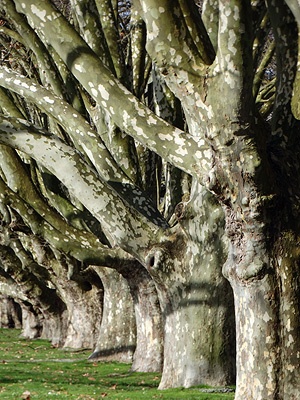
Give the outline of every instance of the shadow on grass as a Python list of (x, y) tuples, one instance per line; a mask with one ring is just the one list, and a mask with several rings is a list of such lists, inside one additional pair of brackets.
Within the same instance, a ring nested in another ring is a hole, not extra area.
[[(15, 330), (6, 330), (0, 329), (0, 364), (4, 353), (7, 359), (13, 359), (18, 347), (21, 351), (20, 358), (7, 362), (2, 362), (0, 369), (0, 400), (19, 400), (23, 399), (38, 400), (100, 400), (104, 398), (118, 400), (164, 399), (175, 400), (179, 399), (218, 400), (233, 400), (235, 396), (231, 393), (227, 394), (213, 393), (202, 393), (196, 388), (185, 389), (181, 388), (158, 391), (157, 388), (160, 381), (161, 374), (129, 372), (130, 365), (113, 362), (93, 362), (86, 360), (57, 361), (63, 354), (62, 349), (53, 349), (47, 342), (42, 341), (42, 347), (37, 340), (29, 341), (18, 337), (19, 332)], [(57, 360), (34, 361), (34, 358), (44, 358), (49, 355)], [(70, 356), (70, 350), (66, 353)]]

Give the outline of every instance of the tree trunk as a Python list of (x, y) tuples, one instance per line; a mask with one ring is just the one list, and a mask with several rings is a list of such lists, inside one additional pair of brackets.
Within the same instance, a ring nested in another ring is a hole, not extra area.
[(234, 316), (233, 305), (230, 293), (230, 287), (219, 277), (215, 277), (213, 284), (193, 281), (189, 285), (183, 285), (175, 289), (170, 287), (167, 294), (177, 297), (177, 303), (172, 297), (171, 304), (161, 299), (164, 304), (164, 363), (162, 380), (159, 387), (161, 389), (172, 387), (188, 387), (203, 384), (215, 386), (220, 386), (234, 383), (235, 368), (234, 363), (235, 345), (232, 331), (234, 327)]
[[(87, 269), (83, 270), (81, 262), (54, 249), (50, 250), (41, 245), (38, 240), (32, 240), (29, 245), (32, 254), (39, 264), (46, 266), (49, 273), (48, 278), (48, 285), (56, 289), (57, 296), (64, 305), (64, 309), (59, 310), (59, 306), (55, 307), (56, 314), (52, 315), (45, 319), (43, 326), (43, 336), (51, 340), (53, 344), (66, 347), (75, 348), (94, 348), (99, 334), (102, 311), (103, 291), (103, 287), (101, 281), (96, 273)], [(57, 338), (54, 344), (50, 334)], [(57, 340), (60, 331), (61, 338)], [(51, 325), (47, 322), (52, 320)]]
[(104, 267), (95, 268), (99, 275), (104, 287), (104, 292), (103, 313), (99, 337), (95, 350), (89, 359), (94, 359), (108, 361), (114, 361), (126, 363), (131, 363), (133, 359), (133, 355), (136, 347), (136, 327), (133, 302), (129, 289), (127, 281), (115, 270)]
[(69, 322), (68, 320), (67, 336), (63, 347), (78, 348), (88, 348), (93, 349), (96, 345), (99, 336), (102, 316), (103, 298), (103, 291), (102, 284), (99, 277), (95, 276), (92, 284), (88, 281), (84, 281), (85, 285), (81, 285), (81, 287), (75, 282), (71, 281), (65, 282), (63, 290), (60, 286), (59, 290), (62, 295), (68, 310)]
[(163, 332), (161, 310), (155, 285), (147, 270), (137, 261), (129, 262), (129, 268), (126, 268), (126, 262), (119, 270), (127, 281), (131, 292), (134, 303), (135, 314), (137, 331), (136, 335), (136, 349), (134, 353), (131, 371), (148, 372), (161, 372), (163, 361)]
[(225, 270), (228, 275), (234, 292), (236, 315), (237, 356), (237, 383), (236, 400), (272, 400), (276, 399), (285, 400), (295, 400), (300, 398), (300, 371), (299, 367), (300, 331), (299, 312), (300, 284), (298, 271), (299, 267), (299, 242), (293, 238), (291, 234), (286, 234), (284, 238), (280, 240), (280, 244), (274, 247), (273, 254), (270, 258), (270, 262), (245, 279), (233, 272), (234, 266), (231, 271), (228, 265)]
[(203, 384), (216, 385), (233, 384), (235, 375), (234, 311), (232, 291), (229, 284), (222, 275), (222, 266), (224, 259), (224, 245), (222, 241), (223, 234), (224, 216), (218, 204), (208, 192), (194, 185), (190, 201), (178, 205), (176, 212), (182, 236), (178, 233), (176, 242), (171, 245), (168, 255), (163, 247), (154, 249), (148, 255), (148, 268), (156, 284), (164, 320), (164, 362), (162, 380), (159, 389), (182, 386), (186, 387)]
[(64, 344), (66, 336), (67, 316), (67, 310), (57, 310), (57, 313), (49, 312), (40, 308), (40, 310), (43, 316), (42, 321), (42, 330), (40, 336), (41, 339), (45, 339), (51, 341), (51, 344), (56, 347), (60, 347)]
[(32, 339), (34, 339), (39, 338), (42, 330), (42, 319), (40, 313), (38, 314), (29, 303), (22, 302), (21, 304), (22, 316), (22, 327), (21, 336), (25, 338)]
[(22, 314), (21, 309), (18, 303), (12, 298), (8, 296), (4, 295), (0, 293), (0, 328), (14, 328), (18, 329), (22, 327)]
[[(35, 262), (33, 258), (24, 248), (20, 241), (10, 238), (10, 246), (12, 247), (0, 245), (0, 259), (6, 270), (6, 274), (9, 274), (19, 286), (20, 292), (28, 301), (28, 306), (22, 308), (22, 318), (24, 335), (30, 337), (37, 337), (41, 334), (42, 338), (51, 340), (54, 345), (62, 345), (65, 337), (64, 312), (66, 308), (64, 303), (57, 293), (54, 289), (49, 288), (49, 275), (43, 266)], [(28, 321), (25, 320), (28, 316)]]

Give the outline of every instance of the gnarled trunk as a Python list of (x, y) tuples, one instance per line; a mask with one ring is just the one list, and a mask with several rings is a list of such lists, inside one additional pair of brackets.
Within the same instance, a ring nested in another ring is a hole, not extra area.
[(248, 399), (253, 400), (272, 400), (277, 399), (284, 400), (300, 398), (300, 371), (299, 367), (300, 353), (300, 329), (299, 312), (300, 284), (298, 272), (299, 264), (299, 249), (298, 241), (294, 239), (291, 233), (280, 239), (280, 245), (275, 245), (271, 255), (260, 253), (261, 259), (265, 259), (269, 255), (269, 263), (262, 266), (246, 279), (235, 274), (236, 268), (227, 266), (225, 271), (231, 283), (234, 292), (236, 317), (237, 357), (237, 383), (236, 400)]
[(148, 268), (156, 284), (164, 320), (164, 362), (162, 380), (160, 384), (160, 389), (182, 386), (186, 387), (203, 384), (216, 385), (230, 384), (234, 382), (235, 372), (235, 353), (234, 312), (232, 291), (229, 284), (222, 275), (222, 266), (224, 259), (224, 246), (222, 242), (223, 233), (224, 217), (220, 207), (208, 192), (195, 185), (189, 202), (180, 204), (176, 211), (179, 223), (177, 239), (167, 253), (163, 247), (153, 249), (148, 256)]

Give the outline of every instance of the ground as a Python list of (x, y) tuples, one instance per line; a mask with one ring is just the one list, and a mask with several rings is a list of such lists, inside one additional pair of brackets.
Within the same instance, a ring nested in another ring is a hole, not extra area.
[(27, 340), (19, 337), (20, 330), (12, 329), (0, 329), (0, 360), (1, 364), (0, 375), (0, 400), (71, 400), (99, 400), (103, 398), (118, 400), (163, 399), (175, 400), (180, 399), (219, 400), (231, 400), (235, 397), (233, 393), (224, 394), (218, 393), (203, 393), (198, 390), (205, 386), (189, 389), (172, 389), (161, 391), (157, 390), (160, 379), (160, 374), (150, 373), (135, 373), (129, 372), (130, 364), (106, 363), (94, 363), (86, 360), (91, 351), (78, 351), (54, 348), (47, 340)]

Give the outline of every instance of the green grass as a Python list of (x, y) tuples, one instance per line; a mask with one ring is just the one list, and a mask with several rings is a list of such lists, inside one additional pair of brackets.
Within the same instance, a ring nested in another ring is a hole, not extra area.
[(52, 348), (50, 342), (43, 340), (30, 340), (19, 338), (20, 330), (0, 329), (0, 400), (18, 400), (22, 399), (33, 400), (92, 400), (109, 399), (130, 400), (153, 399), (169, 399), (230, 400), (234, 399), (234, 394), (200, 393), (197, 388), (189, 389), (170, 389), (162, 391), (157, 390), (161, 374), (149, 373), (129, 373), (129, 364), (89, 362), (86, 360), (90, 351), (75, 351)]

